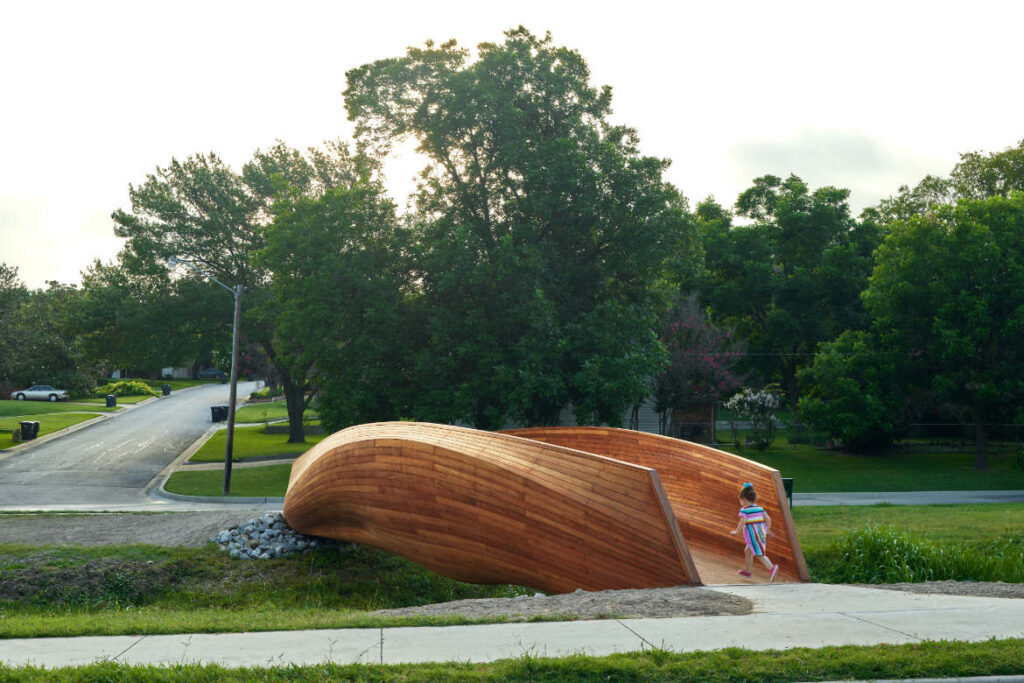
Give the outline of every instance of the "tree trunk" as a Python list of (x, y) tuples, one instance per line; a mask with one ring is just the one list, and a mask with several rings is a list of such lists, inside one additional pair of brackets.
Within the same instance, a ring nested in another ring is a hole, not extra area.
[(304, 386), (294, 381), (289, 373), (279, 369), (282, 386), (286, 400), (289, 423), (289, 434), (288, 443), (304, 443), (303, 413), (305, 408)]
[(975, 469), (982, 470), (988, 469), (987, 456), (987, 443), (984, 420), (984, 413), (980, 405), (976, 404), (971, 406), (972, 416), (975, 432), (975, 461), (974, 465)]

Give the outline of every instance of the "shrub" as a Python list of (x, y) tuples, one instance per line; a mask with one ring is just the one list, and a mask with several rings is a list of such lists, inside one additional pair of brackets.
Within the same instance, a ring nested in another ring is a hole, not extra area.
[(1010, 537), (982, 544), (939, 546), (915, 537), (909, 532), (890, 526), (870, 526), (841, 535), (826, 551), (810, 554), (808, 558), (814, 580), (828, 583), (863, 583), (878, 584), (943, 580), (1024, 582), (1024, 537)]
[(731, 411), (750, 422), (754, 437), (754, 444), (757, 449), (763, 451), (774, 441), (775, 431), (775, 410), (780, 406), (779, 396), (771, 390), (775, 387), (770, 386), (761, 390), (746, 388), (733, 396), (723, 404), (725, 408)]
[(250, 399), (270, 398), (271, 392), (270, 387), (264, 387), (264, 388), (254, 391), (250, 393)]
[(141, 381), (117, 381), (95, 388), (92, 392), (94, 396), (104, 396), (110, 394), (118, 396), (159, 396), (160, 394), (147, 384)]

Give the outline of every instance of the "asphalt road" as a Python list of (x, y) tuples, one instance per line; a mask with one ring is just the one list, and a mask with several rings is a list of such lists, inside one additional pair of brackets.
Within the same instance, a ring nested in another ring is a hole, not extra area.
[[(210, 406), (228, 403), (229, 385), (213, 384), (180, 391), (138, 407), (127, 409), (114, 417), (34, 447), (18, 451), (0, 461), (0, 507), (21, 506), (98, 505), (142, 504), (150, 501), (145, 492), (146, 486), (168, 465), (211, 426)], [(255, 387), (255, 383), (239, 383), (238, 396), (247, 396)]]

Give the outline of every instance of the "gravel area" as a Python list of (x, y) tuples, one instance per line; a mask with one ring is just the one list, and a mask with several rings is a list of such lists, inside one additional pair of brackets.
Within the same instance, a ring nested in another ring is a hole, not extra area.
[(526, 620), (536, 617), (564, 617), (581, 619), (743, 615), (751, 613), (752, 602), (745, 598), (698, 587), (672, 587), (674, 588), (614, 590), (506, 598), (462, 600), (423, 606), (381, 610), (372, 614), (386, 616), (424, 615), (429, 616), (455, 615), (470, 618), (505, 616), (512, 620)]
[(929, 594), (961, 595), (976, 597), (991, 597), (1024, 599), (1024, 584), (1018, 583), (990, 582), (964, 582), (947, 580), (917, 583), (904, 583), (879, 585), (871, 584), (861, 584), (866, 587), (884, 590), (895, 590), (914, 593)]
[(207, 543), (210, 537), (229, 527), (257, 516), (252, 510), (227, 512), (58, 514), (54, 513), (32, 514), (0, 514), (0, 543), (19, 543), (37, 545), (83, 545), (90, 546), (134, 544), (199, 547)]
[[(751, 603), (745, 599), (703, 588), (678, 587), (661, 589), (582, 592), (559, 595), (457, 601), (432, 605), (381, 611), (376, 614), (399, 615), (422, 614), (428, 615), (455, 614), (468, 617), (507, 616), (510, 620), (560, 616), (582, 619), (725, 615), (740, 615), (750, 613)], [(258, 516), (254, 511), (137, 514), (117, 513), (95, 514), (0, 514), (0, 543), (73, 545), (144, 544), (200, 547), (219, 532)], [(867, 586), (875, 589), (991, 597), (1024, 598), (1024, 584), (941, 581), (937, 582)]]

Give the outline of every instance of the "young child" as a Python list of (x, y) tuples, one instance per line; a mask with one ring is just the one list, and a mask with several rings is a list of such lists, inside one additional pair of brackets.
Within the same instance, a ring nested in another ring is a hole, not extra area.
[(769, 582), (773, 582), (778, 570), (778, 565), (772, 563), (765, 553), (767, 536), (770, 532), (771, 526), (771, 519), (765, 510), (756, 504), (756, 494), (752, 483), (744, 483), (739, 495), (740, 506), (738, 526), (729, 534), (736, 535), (742, 531), (745, 542), (745, 568), (737, 573), (749, 578), (751, 574), (752, 558), (756, 555), (769, 572)]

